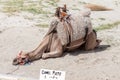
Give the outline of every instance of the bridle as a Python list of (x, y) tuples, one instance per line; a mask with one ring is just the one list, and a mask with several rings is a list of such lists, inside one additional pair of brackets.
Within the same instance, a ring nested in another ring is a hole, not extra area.
[(17, 64), (21, 65), (25, 65), (25, 64), (30, 62), (28, 55), (24, 55), (24, 57), (22, 54), (22, 50), (14, 60), (13, 63), (17, 63), (12, 65), (19, 65)]

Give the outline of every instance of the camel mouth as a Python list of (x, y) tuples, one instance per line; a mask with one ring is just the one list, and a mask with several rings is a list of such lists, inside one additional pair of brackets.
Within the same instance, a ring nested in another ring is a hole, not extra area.
[(15, 58), (12, 63), (14, 65), (23, 65), (31, 63), (29, 62), (31, 61), (27, 58)]

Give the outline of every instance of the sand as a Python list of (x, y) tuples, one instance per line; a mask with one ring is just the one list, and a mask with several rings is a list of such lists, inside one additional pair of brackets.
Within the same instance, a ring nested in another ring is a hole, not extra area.
[[(45, 60), (39, 60), (32, 63), (30, 65), (20, 66), (19, 70), (18, 70), (11, 74), (10, 75), (26, 77), (33, 78), (38, 80), (39, 79), (39, 75), (40, 69), (46, 69), (59, 70), (66, 71), (66, 80), (119, 80), (120, 78), (120, 36), (119, 38), (120, 32), (120, 25), (118, 25), (111, 29), (104, 30), (100, 31), (97, 32), (98, 36), (98, 38), (102, 40), (100, 47), (94, 50), (90, 51), (85, 51), (77, 50), (73, 52), (67, 52), (63, 54), (65, 55), (59, 58), (53, 58)], [(0, 74), (5, 74), (12, 71), (17, 68), (17, 66), (13, 66), (12, 63), (13, 58), (18, 54), (18, 52), (22, 50), (27, 52), (32, 50), (37, 47), (40, 42), (47, 31), (49, 29), (47, 28), (38, 27), (34, 24), (38, 23), (36, 19), (30, 20), (25, 18), (25, 16), (29, 16), (27, 17), (34, 16), (31, 18), (36, 18), (36, 15), (33, 15), (25, 12), (15, 13), (14, 15), (10, 15), (6, 13), (2, 12), (0, 12)], [(115, 0), (105, 0), (101, 1), (97, 0), (82, 0), (82, 1), (95, 3), (110, 7), (114, 9), (113, 11), (108, 11), (98, 12), (94, 11), (91, 15), (93, 26), (96, 27), (102, 24), (106, 24), (111, 23), (118, 21), (120, 21), (120, 14), (119, 7), (120, 5), (116, 6), (114, 3)], [(68, 2), (64, 0), (60, 0), (59, 5), (66, 3), (68, 3), (69, 9), (70, 8), (75, 5), (79, 8), (79, 5), (77, 0), (73, 1), (74, 0), (70, 0), (69, 3)], [(105, 20), (101, 20), (98, 18), (105, 18)], [(49, 18), (48, 21), (46, 22), (49, 22)]]

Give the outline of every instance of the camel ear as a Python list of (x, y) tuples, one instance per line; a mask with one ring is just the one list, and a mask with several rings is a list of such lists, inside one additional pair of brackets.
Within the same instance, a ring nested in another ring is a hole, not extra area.
[(65, 11), (67, 9), (66, 4), (64, 4)]
[(21, 56), (23, 51), (20, 51), (19, 54), (19, 56)]
[(64, 5), (63, 10), (63, 12), (67, 12), (67, 8), (65, 3)]

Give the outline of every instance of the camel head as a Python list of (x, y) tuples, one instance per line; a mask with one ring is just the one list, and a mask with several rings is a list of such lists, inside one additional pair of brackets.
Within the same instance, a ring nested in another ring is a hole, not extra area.
[(13, 63), (11, 64), (16, 65), (23, 65), (29, 62), (27, 54), (26, 54), (21, 51), (16, 58), (13, 59)]

